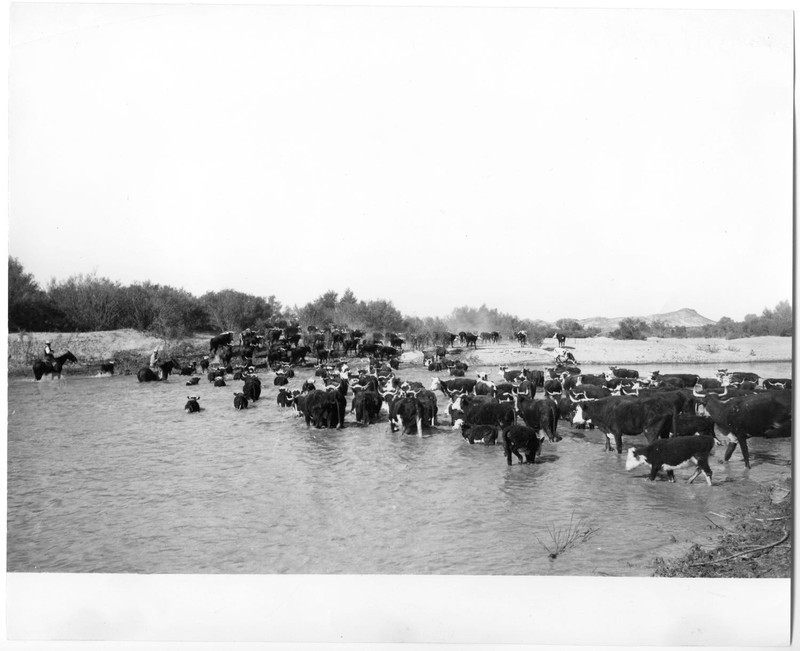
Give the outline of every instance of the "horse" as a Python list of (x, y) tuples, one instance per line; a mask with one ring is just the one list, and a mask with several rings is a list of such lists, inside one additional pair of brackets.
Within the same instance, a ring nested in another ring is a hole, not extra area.
[(55, 363), (43, 360), (37, 360), (32, 367), (35, 378), (38, 382), (44, 375), (52, 374), (60, 378), (63, 365), (68, 361), (71, 362), (77, 362), (77, 358), (69, 351), (55, 358)]
[(179, 364), (173, 358), (159, 365), (161, 372), (161, 378), (149, 367), (143, 367), (138, 370), (137, 377), (139, 382), (145, 382), (166, 380), (174, 368), (180, 368)]

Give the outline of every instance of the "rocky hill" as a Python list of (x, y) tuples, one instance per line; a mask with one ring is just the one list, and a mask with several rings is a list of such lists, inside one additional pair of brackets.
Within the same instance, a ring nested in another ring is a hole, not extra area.
[[(661, 321), (670, 326), (677, 326), (696, 327), (715, 323), (715, 321), (698, 314), (694, 309), (686, 308), (671, 312), (641, 316), (634, 316), (629, 318), (640, 319), (648, 323), (656, 321)], [(609, 332), (617, 328), (621, 320), (628, 317), (615, 317), (611, 318), (603, 317), (594, 317), (580, 320), (580, 323), (585, 327), (597, 327), (603, 332)]]

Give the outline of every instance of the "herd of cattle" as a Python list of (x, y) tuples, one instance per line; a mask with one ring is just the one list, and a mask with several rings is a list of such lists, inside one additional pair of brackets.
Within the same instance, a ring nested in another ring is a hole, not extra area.
[[(354, 351), (358, 359), (320, 354), (324, 348), (299, 345), (300, 337), (283, 332), (271, 343), (259, 349), (262, 342), (245, 331), (237, 348), (243, 364), (233, 366), (232, 332), (211, 340), (210, 352), (218, 362), (210, 369), (210, 355), (201, 360), (200, 369), (215, 386), (226, 386), (226, 381), (242, 380), (241, 390), (234, 393), (234, 408), (243, 409), (261, 397), (260, 366), (272, 373), (278, 408), (290, 408), (311, 428), (342, 428), (350, 414), (358, 425), (372, 425), (386, 418), (390, 431), (422, 436), (424, 429), (444, 425), (437, 392), (445, 398), (448, 423), (471, 444), (502, 445), (508, 465), (515, 455), (521, 463), (533, 463), (545, 439), (554, 443), (562, 439), (557, 433), (559, 421), (567, 420), (575, 427), (595, 428), (605, 435), (605, 449), (621, 453), (623, 437), (643, 434), (648, 444), (629, 448), (626, 468), (649, 464), (651, 481), (662, 468), (673, 482), (673, 470), (694, 461), (698, 467), (690, 482), (702, 472), (710, 485), (712, 472), (707, 459), (714, 445), (728, 442), (723, 461), (728, 461), (739, 446), (747, 469), (751, 466), (747, 438), (792, 436), (792, 379), (768, 378), (763, 380), (753, 373), (720, 371), (712, 379), (693, 374), (662, 374), (656, 371), (642, 378), (636, 370), (613, 367), (601, 374), (587, 374), (575, 366), (511, 369), (502, 365), (491, 379), (488, 373), (470, 373), (468, 364), (448, 357), (448, 348), (460, 335), (451, 333), (438, 345), (425, 351), (424, 367), (432, 372), (430, 384), (400, 379), (400, 351), (405, 341), (387, 332), (388, 346), (377, 338), (347, 337), (337, 352)], [(191, 376), (186, 385), (198, 385), (197, 363), (182, 368), (174, 359), (161, 364), (160, 380), (175, 372)], [(189, 396), (186, 411), (199, 412), (199, 397)], [(313, 351), (317, 364), (306, 362), (305, 355)], [(295, 379), (295, 369), (306, 371), (306, 377)], [(259, 364), (259, 350), (265, 350), (265, 364)], [(351, 370), (349, 362), (362, 367)]]

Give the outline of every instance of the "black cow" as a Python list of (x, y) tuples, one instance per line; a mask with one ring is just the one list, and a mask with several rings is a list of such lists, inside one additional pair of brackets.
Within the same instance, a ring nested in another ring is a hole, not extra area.
[(199, 376), (195, 376), (186, 381), (186, 386), (191, 386), (196, 385), (198, 384), (200, 379)]
[(499, 366), (499, 375), (503, 377), (505, 381), (512, 382), (525, 377), (524, 370), (509, 370), (507, 366)]
[(670, 431), (674, 431), (673, 416), (677, 416), (677, 411), (658, 398), (641, 398), (612, 396), (593, 401), (589, 400), (576, 403), (576, 413), (572, 423), (580, 424), (589, 421), (606, 434), (605, 451), (611, 450), (610, 442), (613, 437), (617, 452), (622, 453), (622, 436), (644, 434), (650, 443), (659, 438), (668, 438)]
[(673, 432), (673, 436), (688, 436), (696, 434), (715, 437), (714, 426), (714, 421), (710, 417), (687, 414), (678, 414), (675, 425), (677, 431)]
[(245, 378), (242, 393), (250, 400), (254, 402), (260, 399), (262, 387), (260, 379), (254, 375), (249, 375)]
[(562, 439), (557, 434), (557, 425), (559, 417), (559, 410), (557, 405), (554, 401), (546, 399), (542, 400), (537, 400), (530, 398), (519, 398), (516, 407), (517, 412), (527, 426), (535, 430), (542, 440), (546, 436), (552, 443)]
[(757, 385), (761, 376), (753, 372), (728, 372), (727, 369), (719, 369), (717, 373), (719, 378), (727, 377), (731, 383), (752, 382)]
[(618, 378), (631, 379), (639, 379), (639, 372), (635, 370), (620, 368), (613, 366), (609, 366), (610, 371), (613, 376)]
[(100, 372), (112, 375), (114, 374), (115, 366), (115, 361), (109, 361), (101, 364), (100, 368)]
[(479, 374), (478, 380), (475, 386), (475, 395), (484, 395), (488, 396), (495, 397), (496, 384), (485, 379), (485, 373), (483, 377)]
[(430, 390), (433, 391), (440, 389), (447, 398), (454, 392), (461, 392), (474, 393), (477, 379), (458, 377), (448, 380), (443, 380), (436, 376), (431, 383)]
[(233, 331), (226, 331), (210, 339), (210, 351), (212, 354), (216, 354), (218, 349), (224, 346), (231, 346), (233, 339)]
[(463, 438), (468, 441), (471, 445), (476, 442), (481, 442), (487, 445), (495, 445), (498, 435), (498, 428), (491, 425), (472, 425), (468, 423), (464, 423), (461, 430)]
[(580, 400), (593, 399), (598, 399), (611, 396), (612, 394), (610, 390), (601, 386), (579, 384), (572, 389), (572, 394), (575, 398)]
[(606, 387), (607, 380), (604, 375), (588, 374), (583, 374), (578, 376), (570, 376), (569, 379), (574, 378), (578, 379), (580, 384), (587, 385), (592, 385), (602, 387)]
[(410, 396), (394, 398), (389, 405), (389, 431), (392, 432), (399, 430), (404, 434), (413, 434), (415, 428), (418, 437), (422, 437), (422, 433), (424, 414), (424, 406), (417, 398)]
[(704, 402), (707, 413), (715, 423), (715, 433), (728, 437), (729, 443), (724, 456), (724, 462), (728, 462), (738, 443), (740, 445), (746, 468), (750, 468), (747, 438), (754, 437), (776, 438), (791, 436), (792, 406), (792, 394), (788, 391), (768, 391), (728, 399), (725, 393), (719, 396), (713, 393), (701, 394), (696, 387), (694, 393), (696, 399)]
[(691, 461), (697, 464), (697, 469), (687, 482), (692, 483), (702, 471), (705, 475), (708, 485), (712, 485), (712, 472), (708, 463), (708, 457), (714, 446), (714, 438), (706, 436), (689, 436), (655, 441), (646, 446), (633, 447), (629, 449), (626, 465), (626, 470), (630, 471), (642, 464), (650, 465), (649, 481), (654, 481), (659, 470), (663, 467), (670, 482), (674, 482), (674, 469), (687, 466)]
[(223, 377), (217, 377), (214, 381), (214, 387), (222, 387), (227, 386)]
[(160, 364), (159, 363), (160, 376), (148, 367), (144, 367), (139, 370), (137, 374), (137, 378), (139, 382), (161, 381), (166, 381), (173, 370), (179, 366), (177, 362), (173, 359), (169, 360)]
[(511, 425), (503, 430), (505, 454), (508, 466), (512, 465), (512, 454), (517, 456), (521, 463), (535, 463), (535, 458), (540, 446), (540, 442), (536, 430), (524, 425)]
[(191, 365), (180, 368), (180, 375), (191, 376), (196, 372), (196, 362), (192, 362)]
[(305, 363), (305, 357), (312, 350), (307, 346), (299, 346), (289, 351), (289, 359), (291, 364)]
[(201, 410), (199, 404), (200, 396), (187, 396), (187, 402), (184, 408), (187, 413), (195, 413)]
[(326, 427), (330, 429), (343, 427), (346, 407), (346, 398), (347, 382), (343, 381), (344, 386), (337, 389), (317, 390), (310, 391), (306, 396), (305, 405), (306, 409), (305, 416), (307, 427), (313, 422), (316, 428)]
[(511, 383), (507, 382), (502, 382), (495, 385), (495, 391), (494, 396), (499, 402), (509, 401), (513, 401), (518, 388)]
[(234, 393), (234, 407), (238, 410), (248, 409), (248, 400), (244, 393), (240, 392), (236, 392), (238, 393)]
[(527, 342), (527, 336), (528, 336), (526, 331), (518, 331), (514, 333), (514, 335), (520, 345), (524, 346)]
[(289, 379), (283, 374), (277, 374), (273, 380), (274, 386), (284, 386), (289, 383)]
[(408, 395), (415, 397), (423, 405), (423, 427), (433, 427), (438, 426), (438, 405), (435, 393), (433, 391), (422, 388), (419, 388), (412, 391), (407, 391)]
[(558, 347), (563, 348), (565, 345), (567, 337), (566, 334), (557, 332), (555, 333), (554, 333), (553, 337), (555, 337), (557, 341)]
[(695, 374), (666, 374), (662, 375), (659, 371), (653, 371), (650, 379), (651, 383), (657, 386), (662, 385), (669, 385), (675, 388), (689, 388), (694, 387), (697, 383), (699, 376)]
[(454, 409), (460, 409), (463, 413), (463, 418), (456, 420), (453, 425), (453, 429), (458, 429), (464, 422), (474, 425), (494, 425), (502, 428), (512, 425), (516, 422), (516, 414), (513, 404), (507, 402), (501, 403), (494, 399), (490, 399), (485, 402), (477, 402), (464, 406), (460, 397), (453, 403)]
[(792, 390), (792, 379), (784, 378), (766, 378), (762, 384), (763, 388), (770, 390)]
[(292, 394), (285, 388), (280, 388), (277, 394), (276, 399), (277, 405), (282, 408), (289, 406), (292, 402), (293, 398)]
[(563, 389), (562, 383), (558, 380), (553, 379), (549, 379), (544, 382), (544, 390), (545, 394), (549, 395), (554, 397), (560, 395)]
[(354, 392), (351, 408), (351, 413), (355, 412), (356, 422), (367, 425), (378, 421), (383, 402), (381, 394), (374, 390), (360, 389)]
[(201, 370), (202, 373), (206, 373), (208, 370), (210, 363), (209, 358), (208, 356), (204, 356), (200, 362), (200, 366)]
[(466, 348), (472, 347), (475, 349), (477, 348), (477, 344), (478, 336), (472, 333), (466, 333), (465, 336)]
[(535, 397), (537, 387), (531, 380), (525, 379), (516, 387), (515, 394), (521, 396)]

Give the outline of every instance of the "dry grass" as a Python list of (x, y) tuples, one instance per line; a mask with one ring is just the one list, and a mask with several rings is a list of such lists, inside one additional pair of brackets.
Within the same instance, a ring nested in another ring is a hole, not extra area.
[(582, 517), (575, 521), (575, 513), (573, 511), (567, 524), (563, 526), (557, 527), (553, 522), (549, 522), (545, 527), (550, 540), (542, 541), (538, 536), (535, 536), (540, 545), (548, 552), (548, 556), (552, 559), (556, 558), (562, 553), (578, 544), (586, 542), (595, 533), (600, 529), (593, 527), (587, 526)]

